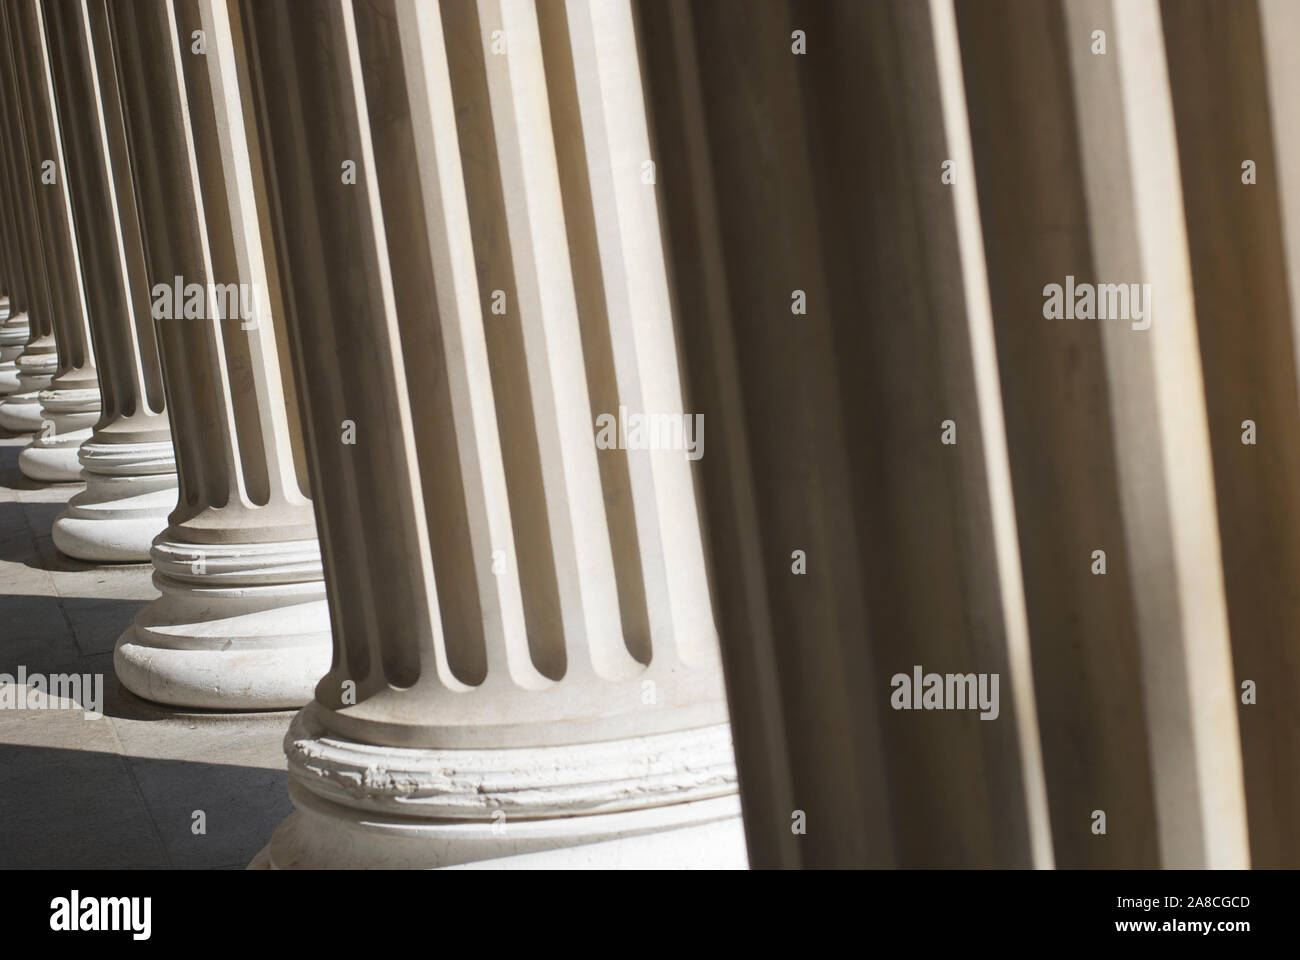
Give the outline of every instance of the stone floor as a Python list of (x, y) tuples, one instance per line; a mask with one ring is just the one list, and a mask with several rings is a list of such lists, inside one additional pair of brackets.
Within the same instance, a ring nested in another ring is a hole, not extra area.
[[(89, 717), (72, 701), (59, 702), (59, 709), (0, 709), (0, 868), (244, 868), (290, 809), (281, 742), (292, 712), (227, 715), (174, 711), (143, 701), (118, 686), (111, 663), (114, 642), (143, 604), (156, 596), (149, 564), (92, 565), (60, 555), (50, 539), (51, 524), (80, 484), (49, 485), (30, 482), (18, 472), (18, 454), (27, 439), (0, 432), (0, 684), (13, 681), (22, 666), (28, 674), (103, 674), (103, 717)], [(206, 833), (195, 832), (201, 810)]]

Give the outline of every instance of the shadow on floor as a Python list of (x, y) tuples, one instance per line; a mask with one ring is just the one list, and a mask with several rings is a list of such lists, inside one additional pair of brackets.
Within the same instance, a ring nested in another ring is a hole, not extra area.
[(21, 663), (30, 672), (48, 672), (71, 666), (84, 658), (110, 654), (118, 637), (129, 627), (136, 614), (148, 600), (101, 597), (64, 597), (27, 594), (0, 594), (0, 673), (12, 674)]
[[(112, 752), (6, 745), (0, 747), (0, 869), (243, 868), (265, 844), (278, 824), (292, 810), (287, 793), (287, 771), (250, 767), (122, 756)], [(85, 722), (108, 726), (108, 720)], [(201, 822), (205, 833), (195, 832)]]
[[(76, 674), (98, 676), (102, 698), (100, 709), (104, 716), (125, 720), (146, 721), (186, 719), (245, 719), (274, 716), (290, 717), (294, 711), (234, 710), (210, 710), (195, 708), (178, 708), (143, 699), (121, 686), (114, 671), (112, 653), (117, 638), (130, 623), (134, 613), (147, 601), (127, 601), (85, 598), (54, 598), (0, 595), (0, 677), (17, 678), (21, 668), (26, 675)], [(58, 618), (64, 608), (74, 617), (80, 617), (83, 607), (100, 617), (95, 627), (100, 649), (88, 655), (80, 651), (70, 632), (55, 630), (52, 618)], [(6, 622), (17, 618), (26, 619), (37, 625), (36, 631), (10, 632)]]
[(130, 570), (150, 571), (152, 567), (148, 561), (119, 562), (103, 561), (84, 561), (67, 556), (55, 548), (51, 539), (53, 523), (67, 507), (63, 501), (47, 501), (25, 502), (8, 501), (0, 503), (0, 561), (20, 563), (32, 568), (52, 572), (84, 572)]

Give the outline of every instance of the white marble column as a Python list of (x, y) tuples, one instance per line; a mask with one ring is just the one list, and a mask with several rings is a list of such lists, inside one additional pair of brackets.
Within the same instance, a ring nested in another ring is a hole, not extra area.
[(269, 180), (295, 365), (302, 391), (334, 629), (334, 662), (286, 739), (295, 808), (257, 863), (277, 867), (624, 866), (744, 866), (731, 740), (690, 463), (683, 449), (597, 449), (600, 415), (690, 413), (683, 399), (653, 183), (643, 179), (650, 154), (631, 10), (625, 1), (537, 5), (528, 2), (228, 3), (202, 0), (210, 57), (229, 35), (247, 37)]
[[(1053, 854), (1013, 505), (973, 178), (944, 182), (944, 164), (969, 171), (967, 125), (950, 3), (646, 0), (638, 6), (644, 73), (653, 106), (662, 206), (688, 380), (711, 429), (701, 480), (751, 863), (761, 868), (1051, 867)], [(992, 686), (996, 709), (926, 712), (898, 708), (896, 677), (911, 685), (915, 670), (953, 672)], [(945, 446), (946, 420), (961, 441)]]
[[(0, 294), (0, 398), (18, 391), (19, 386), (16, 360), (30, 336), (30, 329), (25, 311), (19, 305), (17, 273), (19, 269), (10, 245), (9, 230), (7, 226), (0, 226), (0, 280), (4, 292)], [(6, 217), (12, 218), (14, 209), (11, 203), (5, 176), (0, 173), (0, 204)], [(0, 153), (0, 164), (5, 161)]]
[(262, 158), (251, 152), (243, 136), (244, 94), (228, 49), (206, 35), (206, 52), (195, 52), (195, 32), (204, 29), (192, 4), (153, 1), (107, 5), (112, 50), (125, 109), (126, 129), (179, 479), (179, 502), (152, 548), (156, 585), (164, 595), (144, 609), (116, 645), (115, 664), (119, 679), (135, 694), (165, 703), (206, 708), (283, 708), (304, 703), (329, 663), (329, 620), (290, 378), (280, 365), (283, 352), (279, 279), (262, 251), (267, 235), (263, 208)]
[(167, 516), (177, 503), (177, 482), (135, 196), (126, 151), (125, 128), (104, 0), (45, 1), (47, 36), (52, 56), (54, 88), (60, 111), (78, 243), (103, 398), (101, 418), (78, 452), (87, 489), (73, 497), (52, 528), (55, 546), (70, 556), (93, 561), (146, 561), (154, 538), (167, 524)]
[(0, 300), (0, 316), (4, 316), (0, 323), (0, 398), (19, 391), (19, 371), (16, 362), (30, 336), (30, 329), (26, 312), (17, 308), (16, 285), (13, 272), (6, 261), (7, 285), (11, 292)]
[(43, 421), (39, 393), (48, 386), (58, 367), (58, 356), (53, 335), (40, 228), (38, 224), (25, 136), (18, 116), (15, 90), (18, 82), (15, 59), (7, 53), (10, 49), (8, 13), (0, 13), (0, 47), (6, 63), (0, 64), (0, 121), (7, 134), (0, 138), (0, 157), (3, 161), (4, 196), (8, 213), (0, 227), (4, 230), (14, 269), (13, 283), (19, 309), (16, 315), (11, 313), (11, 321), (26, 319), (29, 330), (20, 351), (14, 358), (14, 388), (0, 403), (0, 427), (19, 433), (30, 433), (41, 429)]
[(44, 41), (43, 15), (36, 0), (22, 0), (8, 5), (7, 31), (15, 80), (12, 99), (26, 142), (27, 169), (40, 228), (52, 328), (58, 356), (58, 367), (47, 388), (39, 392), (42, 423), (29, 445), (20, 454), (19, 467), (26, 476), (40, 481), (67, 482), (80, 480), (79, 447), (99, 417), (100, 397), (78, 252), (74, 238), (67, 169), (54, 101), (48, 49)]
[[(1042, 739), (1057, 862), (1068, 867), (1244, 868), (1250, 861), (1233, 653), (1238, 637), (1224, 573), (1239, 565), (1222, 534), (1243, 526), (1223, 513), (1224, 473), (1214, 457), (1226, 435), (1241, 449), (1235, 423), (1213, 404), (1227, 349), (1204, 350), (1216, 310), (1203, 310), (1202, 283), (1214, 287), (1213, 274), (1189, 256), (1189, 238), (1213, 218), (1194, 215), (1184, 179), (1206, 147), (1179, 147), (1186, 120), (1174, 114), (1180, 91), (1157, 0), (1073, 0), (1035, 7), (1004, 1), (955, 5), (993, 312), (1033, 649), (1037, 700), (1043, 705)], [(1110, 319), (1046, 316), (1044, 286), (1068, 282), (1132, 285), (1130, 308), (1109, 307)], [(1108, 844), (1100, 844), (1081, 814), (1097, 809), (1109, 819)], [(1238, 175), (1228, 168), (1221, 182), (1226, 196), (1241, 197)], [(1108, 54), (1097, 54), (1098, 30), (1108, 38)], [(1032, 98), (1010, 98), (1011, 89), (1036, 91)], [(1195, 22), (1195, 14), (1173, 14), (1173, 21)]]
[[(1300, 38), (1300, 7), (1276, 0), (1223, 4), (1200, 0), (1190, 4), (1163, 4), (1158, 11), (1172, 114), (1164, 127), (1176, 144), (1186, 235), (1190, 284), (1187, 313), (1195, 316), (1204, 380), (1205, 414), (1209, 426), (1231, 658), (1222, 699), (1239, 732), (1250, 865), (1253, 869), (1293, 869), (1300, 865), (1300, 833), (1294, 813), (1300, 806), (1300, 698), (1300, 662), (1292, 636), (1300, 603), (1300, 444), (1300, 198), (1293, 172), (1300, 157), (1300, 119), (1295, 114), (1300, 78), (1295, 50)], [(1188, 673), (1199, 739), (1208, 753), (1227, 731), (1202, 692), (1216, 675), (1204, 672), (1202, 654), (1190, 661), (1201, 669)], [(1204, 824), (1223, 824), (1225, 809), (1217, 790), (1201, 787)], [(1223, 778), (1223, 765), (1198, 759), (1200, 781), (1214, 783)], [(1124, 74), (1133, 61), (1149, 59), (1141, 34), (1125, 51)], [(1242, 443), (1245, 418), (1256, 427), (1255, 444)], [(1116, 21), (1124, 27), (1128, 4), (1115, 0)], [(1136, 128), (1144, 117), (1136, 112), (1130, 123)]]
[(0, 322), (0, 396), (7, 396), (18, 391), (19, 387), (17, 359), (30, 335), (30, 330), (25, 313), (15, 312), (13, 308), (13, 298), (7, 295), (4, 300), (5, 306), (0, 311), (4, 316), (4, 320)]

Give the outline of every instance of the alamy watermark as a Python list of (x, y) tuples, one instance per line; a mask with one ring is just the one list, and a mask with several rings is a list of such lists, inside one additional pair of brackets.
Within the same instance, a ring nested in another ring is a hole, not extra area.
[(134, 940), (148, 940), (151, 935), (151, 897), (82, 897), (77, 889), (73, 889), (68, 897), (56, 897), (51, 902), (50, 930), (58, 932), (102, 931), (129, 931)]
[(911, 675), (900, 673), (893, 675), (890, 686), (894, 688), (890, 701), (894, 710), (970, 710), (979, 709), (981, 720), (995, 720), (999, 715), (999, 673), (982, 673), (952, 674), (923, 673), (921, 665), (914, 665)]
[(160, 283), (154, 285), (151, 291), (152, 315), (155, 320), (197, 319), (240, 320), (240, 330), (253, 330), (259, 327), (260, 318), (267, 315), (263, 297), (258, 285), (246, 283), (186, 283), (182, 276), (176, 275), (172, 284)]
[(595, 438), (597, 449), (650, 450), (682, 450), (688, 460), (699, 460), (703, 455), (704, 414), (667, 413), (662, 414), (629, 413), (626, 406), (620, 405), (617, 415), (603, 412), (595, 418), (597, 432)]
[(1131, 321), (1132, 330), (1149, 330), (1152, 317), (1151, 284), (1076, 283), (1073, 275), (1067, 275), (1064, 284), (1050, 283), (1043, 287), (1044, 304), (1042, 316), (1046, 319), (1116, 319)]
[(83, 709), (86, 718), (95, 719), (102, 717), (104, 674), (54, 674), (28, 673), (25, 666), (19, 666), (16, 675), (0, 673), (0, 709), (26, 710), (45, 709)]

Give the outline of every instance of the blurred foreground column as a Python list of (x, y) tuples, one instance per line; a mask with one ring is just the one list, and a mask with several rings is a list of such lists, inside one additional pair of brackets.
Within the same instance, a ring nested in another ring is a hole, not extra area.
[[(248, 36), (267, 157), (273, 162), (272, 205), (313, 467), (335, 635), (335, 662), (286, 738), (295, 810), (258, 861), (274, 867), (617, 866), (744, 866), (734, 764), (688, 453), (702, 433), (683, 407), (655, 200), (632, 16), (627, 2), (505, 2), (245, 3), (228, 27), (222, 0), (203, 4), (211, 58), (230, 32)], [(627, 449), (610, 423), (650, 414), (680, 428), (675, 449)]]
[(1197, 326), (1203, 363), (1232, 650), (1230, 690), (1238, 720), (1252, 867), (1268, 869), (1300, 867), (1300, 629), (1300, 333), (1300, 186), (1294, 174), (1300, 161), (1300, 59), (1300, 6), (1285, 0), (1221, 3), (1160, 4), (1177, 134)]
[[(1052, 864), (1010, 485), (954, 25), (949, 3), (646, 2), (639, 6), (656, 122), (659, 192), (666, 211), (691, 390), (713, 438), (701, 465), (751, 862), (767, 867), (1044, 867)], [(954, 694), (948, 702), (922, 694), (926, 676)]]
[(122, 110), (104, 0), (44, 0), (56, 93), (68, 157), (70, 189), (103, 399), (101, 418), (79, 452), (87, 489), (73, 497), (53, 526), (53, 541), (64, 554), (90, 561), (147, 561), (153, 539), (167, 524), (167, 515), (177, 504), (177, 483), (143, 254), (134, 188), (131, 182)]
[(203, 29), (196, 2), (141, 1), (107, 6), (141, 227), (179, 478), (179, 502), (152, 548), (156, 584), (163, 596), (144, 608), (116, 646), (115, 667), (124, 686), (142, 697), (171, 704), (210, 708), (284, 708), (303, 704), (329, 663), (329, 624), (317, 542), (291, 395), (286, 396), (278, 280), (263, 259), (264, 214), (260, 159), (250, 154), (242, 132), (243, 96), (226, 45), (194, 34)]
[(1031, 5), (1001, 0), (956, 4), (1018, 515), (1048, 787), (1058, 865), (1070, 867), (1247, 867), (1242, 771), (1211, 447), (1223, 424), (1208, 421), (1193, 279), (1160, 7), (1154, 0), (1081, 0)]

